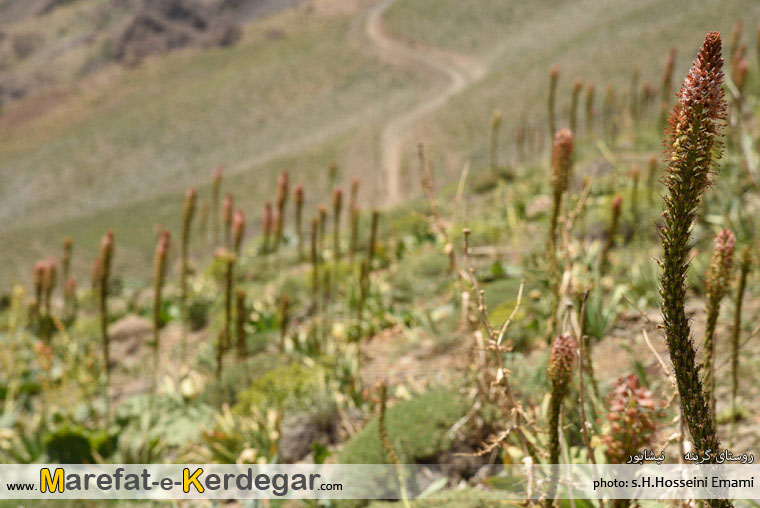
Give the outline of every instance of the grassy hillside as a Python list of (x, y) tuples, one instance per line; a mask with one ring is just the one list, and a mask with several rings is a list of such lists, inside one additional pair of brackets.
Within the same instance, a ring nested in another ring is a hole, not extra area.
[[(676, 75), (683, 75), (693, 57), (689, 41), (699, 40), (707, 30), (719, 30), (728, 36), (736, 20), (758, 19), (760, 3), (742, 0), (728, 3), (713, 0), (661, 2), (654, 0), (636, 2), (583, 0), (571, 2), (541, 0), (537, 2), (475, 0), (469, 3), (451, 0), (400, 0), (387, 11), (388, 28), (403, 37), (466, 55), (487, 65), (491, 71), (482, 81), (457, 97), (431, 117), (419, 130), (419, 138), (427, 141), (440, 155), (442, 169), (458, 172), (465, 158), (477, 163), (487, 163), (488, 131), (492, 110), (498, 108), (504, 112), (502, 145), (510, 158), (514, 158), (513, 143), (516, 128), (521, 118), (545, 127), (549, 67), (559, 65), (561, 72), (558, 93), (558, 109), (562, 125), (566, 125), (572, 84), (576, 78), (595, 84), (597, 113), (601, 110), (605, 89), (608, 84), (616, 85), (618, 94), (627, 93), (634, 69), (640, 72), (640, 83), (659, 84), (667, 53), (663, 48), (675, 47), (678, 51)], [(754, 59), (754, 28), (745, 22), (745, 41), (749, 46), (750, 60)]]
[(426, 82), (409, 71), (398, 70), (371, 57), (354, 31), (350, 16), (315, 16), (298, 9), (249, 26), (245, 41), (230, 49), (174, 55), (147, 63), (133, 72), (120, 70), (104, 83), (91, 79), (69, 93), (62, 102), (44, 115), (23, 119), (23, 108), (33, 109), (32, 99), (10, 107), (0, 119), (0, 223), (0, 236), (10, 248), (9, 259), (22, 263), (4, 267), (4, 276), (18, 272), (28, 259), (59, 243), (63, 231), (70, 232), (87, 247), (107, 224), (122, 235), (124, 250), (118, 261), (129, 271), (132, 256), (152, 241), (155, 224), (174, 220), (186, 185), (204, 186), (210, 179), (211, 168), (219, 164), (226, 168), (227, 182), (244, 201), (240, 203), (251, 216), (257, 216), (266, 193), (262, 184), (286, 166), (292, 170), (294, 181), (318, 181), (332, 159), (338, 162), (344, 173), (370, 173), (375, 164), (374, 137), (380, 118), (410, 103)]

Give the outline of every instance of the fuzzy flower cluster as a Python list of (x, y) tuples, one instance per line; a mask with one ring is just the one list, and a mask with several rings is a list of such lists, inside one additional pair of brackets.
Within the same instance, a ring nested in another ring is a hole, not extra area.
[(650, 390), (640, 384), (639, 378), (633, 374), (627, 377), (620, 378), (610, 393), (607, 400), (609, 411), (606, 418), (610, 425), (601, 437), (602, 441), (606, 448), (606, 454), (610, 463), (617, 464), (627, 463), (630, 455), (635, 454), (646, 448), (650, 447), (655, 436), (657, 419), (661, 417), (660, 409), (661, 405)]
[(572, 335), (565, 333), (556, 336), (553, 342), (551, 354), (548, 367), (548, 375), (552, 382), (555, 386), (564, 388), (569, 383), (572, 373), (573, 366), (575, 362), (577, 344)]
[(551, 162), (551, 184), (555, 195), (560, 195), (567, 190), (571, 176), (573, 145), (573, 134), (569, 129), (563, 128), (556, 133), (553, 144), (553, 150)]
[(715, 238), (715, 245), (713, 254), (705, 283), (708, 297), (721, 300), (725, 294), (729, 285), (732, 272), (736, 240), (735, 236), (729, 229), (722, 229)]

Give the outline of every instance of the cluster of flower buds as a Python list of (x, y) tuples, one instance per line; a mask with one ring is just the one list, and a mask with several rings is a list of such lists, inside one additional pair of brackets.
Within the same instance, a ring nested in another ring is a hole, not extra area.
[(577, 351), (577, 343), (573, 336), (567, 333), (557, 334), (553, 342), (548, 368), (548, 375), (554, 385), (564, 389), (570, 381)]
[(729, 229), (722, 229), (716, 236), (714, 250), (707, 276), (705, 283), (707, 293), (709, 298), (715, 298), (719, 300), (725, 295), (731, 278), (736, 241), (735, 235)]
[(556, 195), (560, 195), (567, 190), (571, 176), (573, 145), (573, 134), (569, 129), (563, 128), (555, 134), (553, 148), (551, 163), (551, 183), (553, 190)]
[(620, 378), (610, 393), (607, 400), (609, 411), (606, 417), (609, 425), (601, 437), (602, 441), (606, 448), (605, 452), (610, 463), (617, 464), (627, 463), (629, 456), (651, 446), (654, 440), (656, 429), (656, 420), (664, 415), (660, 412), (661, 405), (650, 390), (640, 384), (639, 378), (633, 374), (627, 377)]

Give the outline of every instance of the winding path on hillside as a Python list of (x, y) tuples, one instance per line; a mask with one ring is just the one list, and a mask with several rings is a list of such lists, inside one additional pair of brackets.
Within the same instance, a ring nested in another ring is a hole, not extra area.
[(465, 56), (451, 54), (435, 48), (418, 45), (413, 45), (395, 37), (386, 30), (383, 24), (383, 15), (396, 0), (382, 0), (369, 9), (366, 16), (365, 31), (367, 36), (387, 59), (393, 62), (401, 62), (426, 69), (442, 76), (446, 81), (445, 86), (430, 93), (410, 109), (388, 120), (382, 130), (380, 142), (381, 166), (386, 179), (386, 199), (389, 205), (396, 203), (401, 199), (400, 178), (401, 163), (404, 145), (413, 129), (422, 119), (441, 107), (452, 96), (462, 91), (485, 75), (486, 69), (483, 65)]

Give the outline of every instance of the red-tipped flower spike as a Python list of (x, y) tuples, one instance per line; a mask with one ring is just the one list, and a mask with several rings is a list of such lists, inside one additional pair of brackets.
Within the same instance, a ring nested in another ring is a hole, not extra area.
[(242, 242), (245, 234), (246, 222), (245, 213), (239, 209), (235, 211), (232, 222), (233, 238), (233, 243), (235, 254), (239, 255)]
[(609, 424), (601, 438), (606, 448), (606, 454), (610, 463), (617, 464), (623, 464), (628, 462), (630, 456), (650, 447), (654, 442), (657, 419), (663, 416), (660, 412), (661, 404), (652, 392), (640, 384), (638, 376), (632, 375), (619, 379), (609, 395), (607, 401), (609, 412), (606, 417)]
[(668, 165), (664, 180), (667, 193), (664, 199), (663, 225), (660, 230), (663, 248), (661, 292), (665, 334), (681, 398), (684, 416), (697, 449), (701, 454), (710, 449), (715, 454), (719, 445), (716, 429), (699, 375), (689, 320), (685, 312), (686, 284), (689, 261), (691, 230), (702, 195), (710, 184), (714, 158), (719, 156), (720, 142), (717, 138), (721, 135), (725, 117), (726, 104), (724, 97), (720, 33), (709, 32), (677, 96), (679, 101), (670, 116), (666, 148)]

